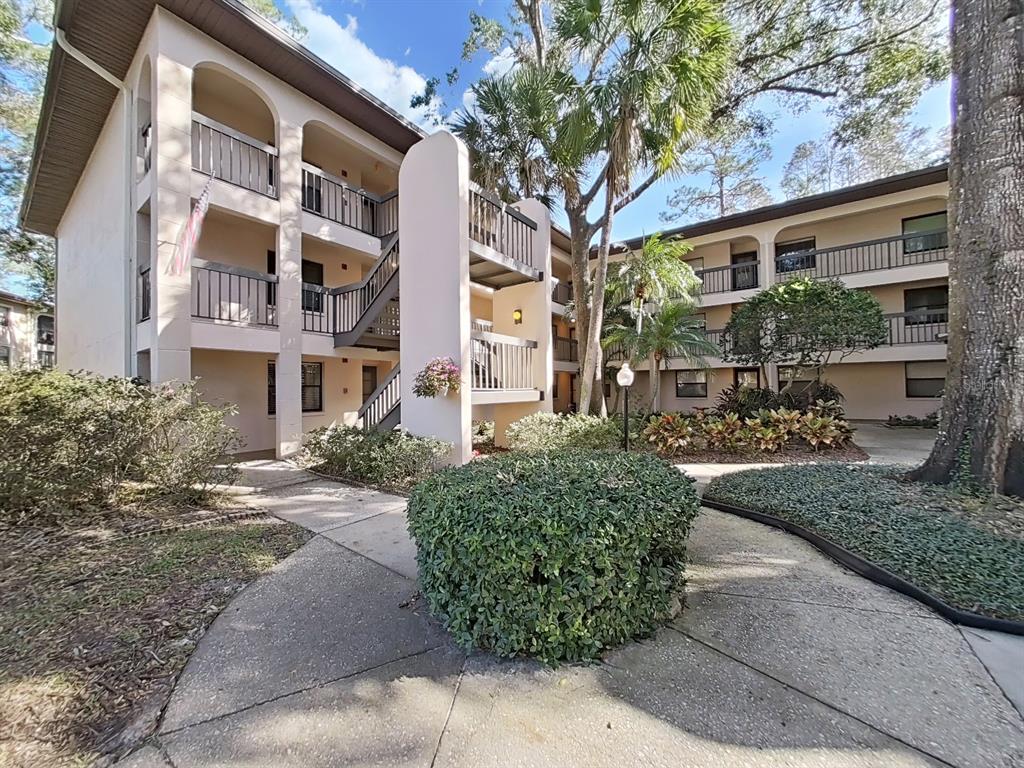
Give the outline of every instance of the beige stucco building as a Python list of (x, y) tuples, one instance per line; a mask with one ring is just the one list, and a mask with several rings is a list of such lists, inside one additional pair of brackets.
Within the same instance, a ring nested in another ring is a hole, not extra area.
[[(247, 452), (295, 453), (308, 430), (329, 424), (395, 425), (451, 441), (455, 463), (470, 457), (472, 420), (494, 419), (498, 430), (526, 413), (572, 408), (576, 362), (575, 335), (564, 306), (572, 298), (567, 239), (536, 200), (506, 206), (470, 182), (467, 149), (446, 131), (427, 135), (236, 0), (96, 0), (57, 3), (57, 36), (22, 218), (27, 228), (57, 237), (57, 366), (164, 383), (196, 378), (206, 398), (231, 405)], [(890, 314), (893, 343), (843, 363), (828, 375), (845, 391), (852, 417), (877, 419), (894, 412), (927, 412), (936, 406), (934, 381), (943, 377), (945, 348), (934, 336), (945, 321), (943, 293), (947, 274), (944, 229), (946, 178), (941, 168), (697, 225), (680, 232), (696, 246), (689, 258), (704, 280), (704, 315), (709, 336), (723, 326), (733, 306), (787, 273), (837, 277), (877, 294)], [(676, 368), (662, 372), (665, 409), (709, 405), (719, 389), (743, 374), (716, 362), (709, 376)], [(432, 399), (413, 395), (413, 379), (430, 358), (451, 357), (462, 369), (462, 392)], [(205, 190), (210, 205), (191, 259), (181, 265), (187, 220)], [(926, 324), (906, 312), (929, 312)]]
[(0, 368), (29, 367), (53, 367), (55, 360), (55, 344), (54, 317), (50, 309), (19, 295), (5, 291), (0, 291)]

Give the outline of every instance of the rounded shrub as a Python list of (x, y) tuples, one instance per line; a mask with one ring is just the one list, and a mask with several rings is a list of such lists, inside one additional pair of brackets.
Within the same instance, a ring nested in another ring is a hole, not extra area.
[(509, 449), (516, 451), (591, 450), (614, 450), (622, 444), (622, 423), (614, 418), (576, 413), (555, 413), (539, 412), (527, 416), (509, 425), (506, 430), (506, 437)]
[(416, 543), (421, 585), (430, 607), (461, 646), (481, 648), (504, 656), (531, 655), (546, 661), (591, 659), (603, 650), (652, 632), (669, 614), (683, 582), (686, 538), (699, 506), (691, 479), (651, 454), (582, 451), (578, 452), (510, 453), (437, 472), (415, 487), (408, 505), (409, 530)]

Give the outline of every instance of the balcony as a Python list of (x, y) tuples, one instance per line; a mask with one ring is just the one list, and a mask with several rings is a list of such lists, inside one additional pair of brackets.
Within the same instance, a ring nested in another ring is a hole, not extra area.
[(343, 181), (305, 162), (303, 168), (302, 206), (304, 210), (331, 221), (373, 236), (385, 238), (398, 230), (398, 194), (397, 190), (381, 196), (363, 189), (354, 189)]
[(201, 173), (274, 199), (278, 198), (278, 162), (277, 149), (197, 112), (192, 113), (192, 169)]
[(471, 182), (469, 196), (470, 277), (473, 281), (498, 290), (509, 286), (542, 279), (541, 266), (536, 263), (533, 245), (534, 236), (537, 226), (535, 222)]
[(929, 344), (944, 343), (948, 335), (948, 310), (917, 310), (909, 312), (887, 314), (885, 318), (888, 326), (888, 345), (893, 346), (915, 344)]
[(278, 277), (241, 267), (197, 259), (192, 259), (192, 284), (191, 317), (223, 323), (271, 327), (277, 327), (276, 289)]
[(915, 233), (828, 248), (788, 253), (775, 259), (775, 282), (781, 282), (795, 277), (828, 278), (948, 261), (948, 234), (944, 229), (929, 232)]
[(552, 283), (552, 301), (557, 304), (564, 305), (570, 303), (573, 299), (573, 287), (571, 283), (562, 282)]
[(472, 359), (471, 382), (474, 404), (529, 401), (540, 400), (540, 393), (534, 381), (534, 357), (538, 342), (486, 331), (473, 330), (471, 334), (471, 355)]
[(576, 339), (555, 336), (553, 339), (553, 360), (560, 362), (579, 363), (578, 346), (578, 340)]
[(714, 267), (696, 271), (696, 276), (702, 280), (700, 295), (714, 294), (755, 289), (759, 287), (759, 261), (751, 262), (720, 267)]

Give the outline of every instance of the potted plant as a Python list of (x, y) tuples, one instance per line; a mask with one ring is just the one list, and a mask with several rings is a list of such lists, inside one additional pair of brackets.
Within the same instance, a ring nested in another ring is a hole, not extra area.
[(429, 361), (423, 369), (416, 375), (413, 386), (414, 394), (418, 397), (446, 397), (450, 392), (459, 393), (461, 385), (461, 368), (449, 357), (438, 357)]

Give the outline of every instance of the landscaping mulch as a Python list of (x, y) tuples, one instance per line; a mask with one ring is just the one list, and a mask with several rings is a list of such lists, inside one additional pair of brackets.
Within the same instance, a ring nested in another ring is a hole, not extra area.
[(906, 481), (904, 467), (830, 464), (793, 466), (746, 470), (715, 478), (705, 491), (705, 498), (780, 518), (808, 530), (907, 581), (957, 609), (988, 617), (1024, 622), (1024, 500), (1002, 496), (980, 497), (949, 487)]
[(251, 509), (229, 508), (153, 514), (142, 512), (96, 512), (40, 522), (0, 523), (0, 766), (78, 766), (125, 752), (152, 731), (176, 679), (203, 632), (240, 589), (307, 541), (311, 533)]

